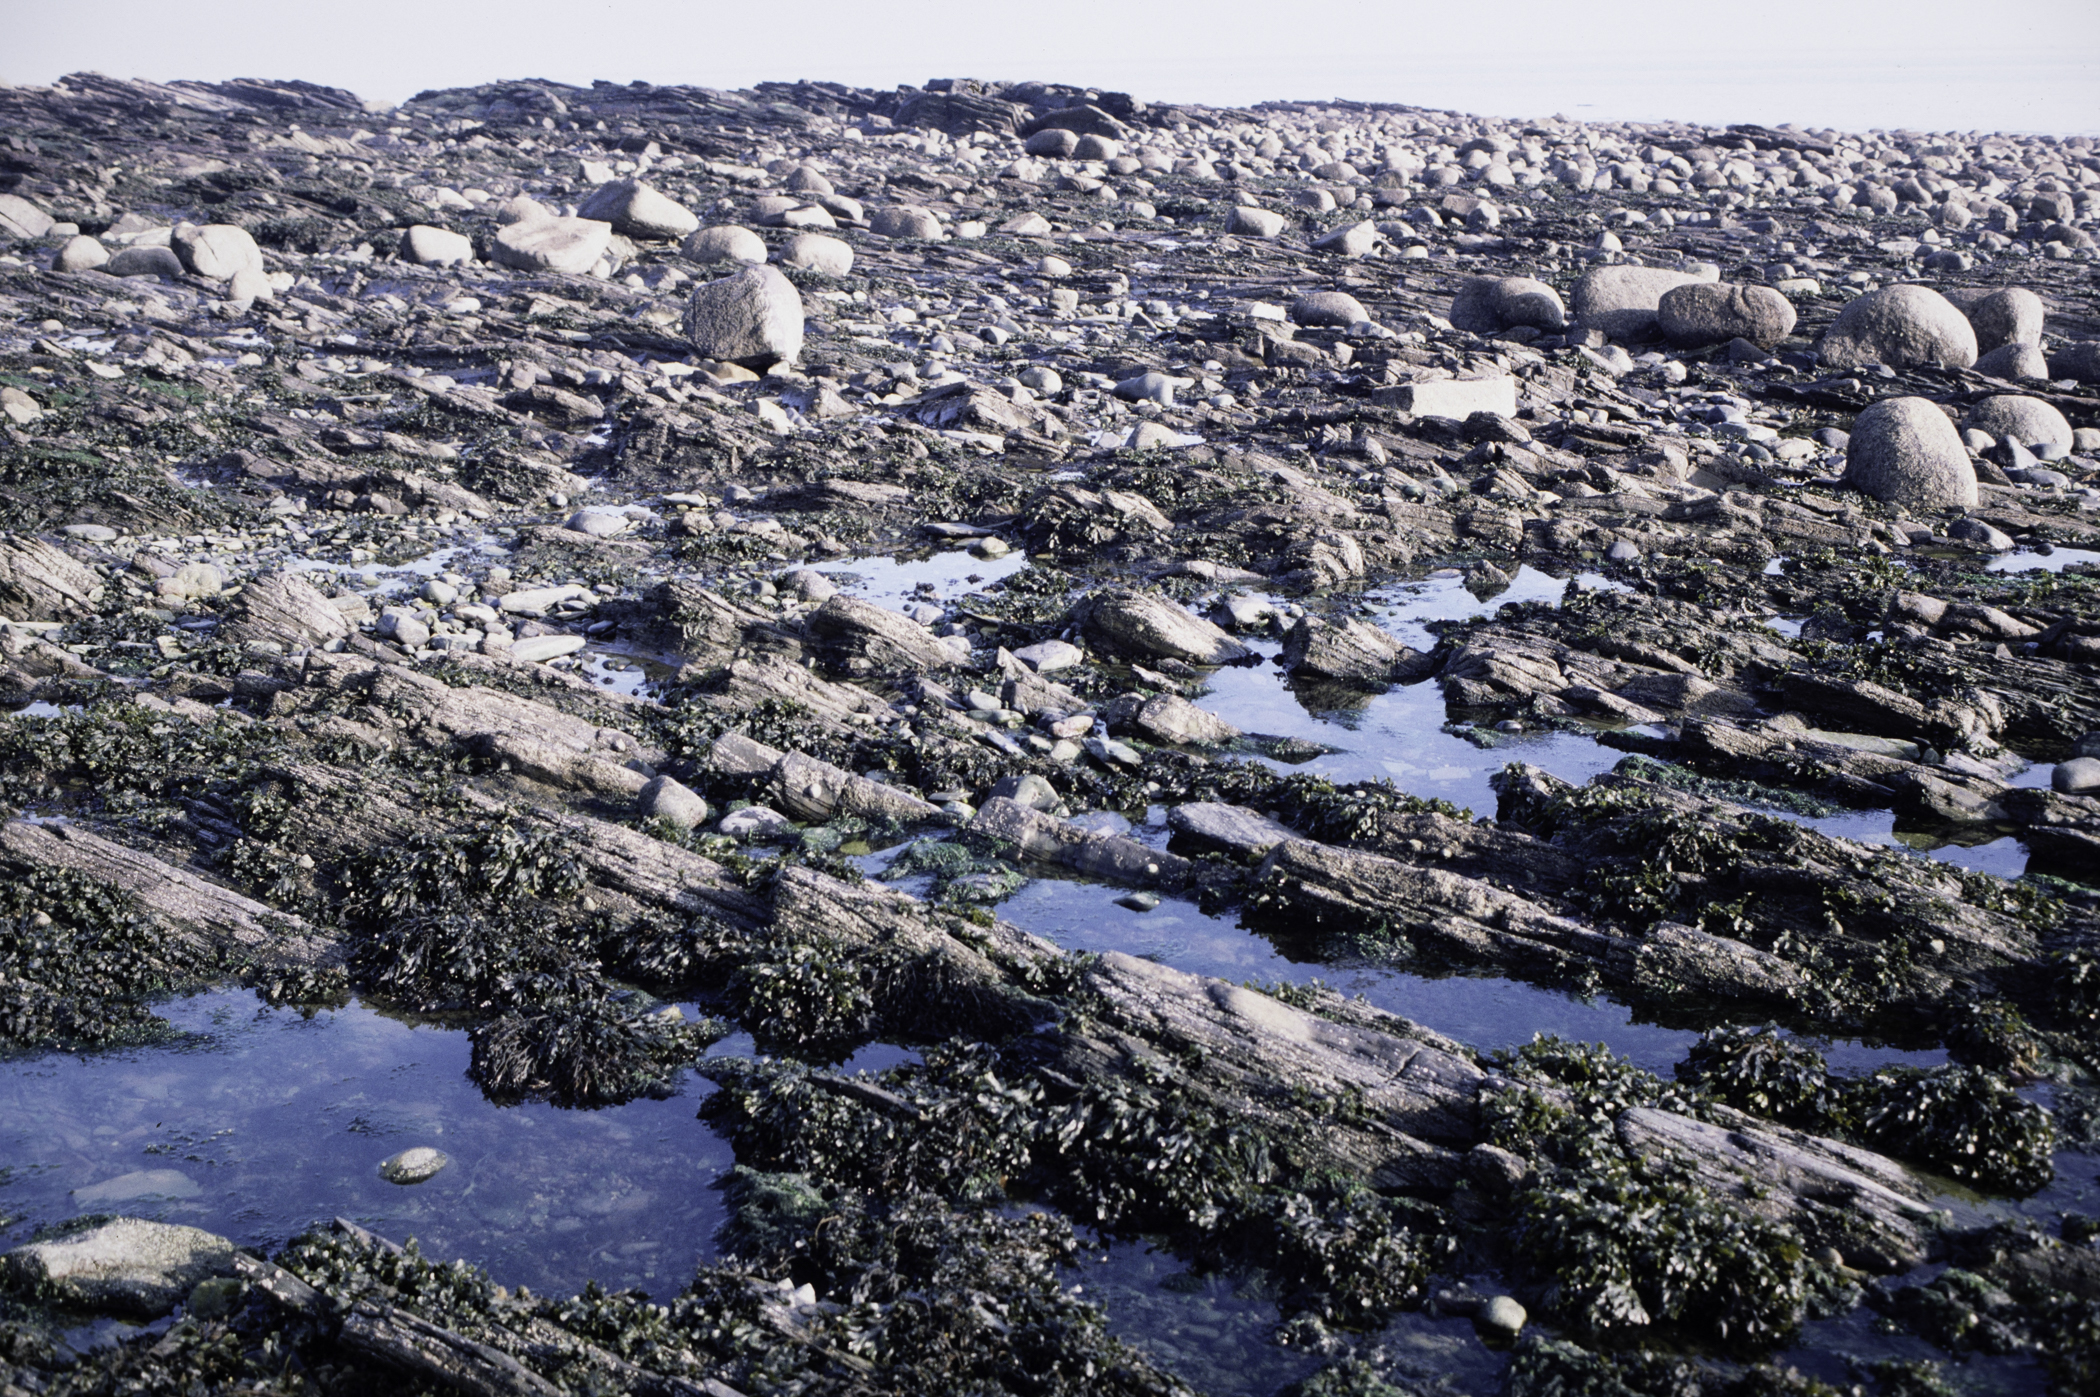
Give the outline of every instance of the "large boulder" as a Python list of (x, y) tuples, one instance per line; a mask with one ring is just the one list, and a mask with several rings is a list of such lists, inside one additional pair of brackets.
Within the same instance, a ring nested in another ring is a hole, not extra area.
[(2052, 444), (2068, 450), (2074, 445), (2072, 428), (2062, 413), (2052, 405), (2039, 399), (2016, 395), (1998, 395), (1986, 398), (1973, 406), (1962, 426), (1982, 431), (2001, 441), (2013, 441), (2029, 447)]
[(718, 225), (700, 229), (685, 239), (680, 249), (681, 255), (694, 262), (705, 264), (726, 261), (761, 264), (767, 260), (768, 250), (762, 238), (751, 230), (739, 225)]
[(500, 228), (490, 245), (490, 260), (518, 270), (582, 274), (590, 272), (607, 253), (614, 228), (608, 222), (577, 217), (524, 218)]
[(112, 259), (109, 250), (94, 237), (83, 235), (72, 236), (53, 259), (54, 270), (71, 272), (91, 270), (105, 265)]
[(185, 223), (177, 226), (170, 235), (170, 247), (187, 271), (213, 280), (228, 280), (243, 271), (264, 272), (261, 250), (246, 230), (232, 225), (193, 225)]
[(1560, 331), (1566, 327), (1566, 308), (1560, 296), (1550, 285), (1528, 276), (1496, 277), (1468, 277), (1453, 300), (1449, 318), (1456, 328), (1478, 334), (1493, 334), (1525, 325), (1543, 331)]
[(1975, 471), (1954, 424), (1935, 403), (1920, 397), (1898, 397), (1879, 401), (1859, 414), (1850, 432), (1843, 482), (1881, 500), (1919, 510), (1934, 511), (1952, 507), (1974, 507), (1979, 501)]
[(697, 355), (762, 370), (777, 362), (793, 363), (800, 353), (804, 335), (804, 308), (799, 292), (788, 278), (772, 266), (758, 265), (696, 288), (683, 321), (686, 336)]
[(1333, 621), (1308, 614), (1298, 619), (1286, 633), (1280, 660), (1294, 678), (1314, 679), (1378, 690), (1393, 682), (1422, 678), (1431, 667), (1429, 657), (1412, 649), (1373, 624), (1357, 618)]
[(2049, 362), (2039, 345), (2015, 343), (2002, 345), (1979, 356), (1974, 366), (1976, 373), (2011, 381), (2041, 381), (2050, 378)]
[(1785, 339), (1796, 323), (1796, 311), (1785, 295), (1768, 286), (1719, 283), (1699, 283), (1675, 287), (1662, 295), (1658, 307), (1658, 323), (1664, 335), (1677, 348), (1690, 349), (1742, 339), (1769, 349)]
[(911, 618), (858, 598), (841, 594), (830, 597), (806, 618), (807, 633), (835, 660), (850, 666), (856, 661), (881, 671), (948, 669), (968, 659), (967, 640), (951, 644)]
[(2014, 345), (2039, 345), (2045, 317), (2045, 307), (2038, 295), (2024, 288), (2008, 287), (1992, 291), (1962, 307), (1975, 334), (1979, 356), (1986, 355), (2002, 347)]
[(614, 231), (627, 237), (651, 240), (671, 240), (683, 238), (699, 229), (699, 220), (692, 212), (652, 187), (634, 179), (623, 179), (610, 182), (596, 189), (579, 210), (579, 217), (608, 223)]
[(2087, 384), (2100, 384), (2100, 340), (2083, 340), (2066, 344), (2047, 357), (2048, 374), (2053, 378), (2065, 378)]
[(1819, 350), (1824, 366), (1849, 369), (1878, 363), (1898, 369), (1926, 366), (1965, 368), (1973, 366), (1978, 354), (1977, 336), (1968, 319), (1952, 303), (1931, 288), (1903, 283), (1861, 295), (1842, 308), (1825, 335)]
[(229, 1240), (197, 1228), (130, 1218), (118, 1218), (45, 1241), (22, 1246), (0, 1256), (0, 1279), (18, 1291), (46, 1295), (77, 1308), (151, 1318), (166, 1314), (185, 1299), (200, 1281), (233, 1274), (235, 1249)]
[(1023, 147), (1026, 154), (1056, 158), (1071, 157), (1077, 149), (1079, 138), (1076, 133), (1062, 128), (1045, 128), (1027, 137)]
[(1718, 279), (1712, 275), (1628, 265), (1594, 267), (1579, 279), (1572, 292), (1574, 319), (1581, 328), (1597, 330), (1616, 340), (1638, 340), (1652, 338), (1659, 332), (1659, 308), (1662, 295), (1678, 287)]
[(1174, 659), (1196, 664), (1222, 664), (1242, 659), (1251, 652), (1214, 624), (1196, 616), (1173, 601), (1155, 594), (1118, 589), (1098, 593), (1084, 600), (1077, 609), (1084, 629), (1099, 647), (1138, 660)]
[(1235, 208), (1228, 217), (1225, 228), (1226, 233), (1270, 239), (1280, 236), (1287, 224), (1286, 216), (1271, 210), (1242, 205)]

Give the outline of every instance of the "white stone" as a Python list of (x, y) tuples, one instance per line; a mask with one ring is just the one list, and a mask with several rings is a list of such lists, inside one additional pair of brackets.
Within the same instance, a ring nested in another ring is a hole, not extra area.
[(415, 225), (403, 231), (399, 253), (403, 259), (420, 265), (433, 266), (457, 265), (474, 260), (473, 242), (467, 236), (450, 230), (427, 225)]
[(1443, 379), (1394, 386), (1378, 390), (1373, 397), (1374, 402), (1414, 414), (1463, 420), (1475, 412), (1486, 412), (1507, 418), (1515, 417), (1517, 396), (1515, 378), (1504, 375), (1472, 379)]
[(517, 640), (511, 649), (512, 657), (522, 663), (539, 663), (583, 650), (586, 642), (583, 636), (563, 634), (538, 636)]
[(586, 274), (607, 254), (613, 230), (609, 223), (579, 218), (548, 218), (541, 220), (526, 220), (509, 224), (498, 231), (490, 246), (491, 259), (497, 263), (520, 270)]
[(400, 1151), (380, 1164), (380, 1175), (388, 1181), (400, 1185), (411, 1185), (425, 1181), (442, 1171), (449, 1163), (449, 1158), (442, 1152), (432, 1147), (420, 1146)]
[(789, 238), (782, 248), (777, 259), (782, 266), (819, 272), (832, 277), (843, 277), (851, 273), (854, 263), (853, 248), (843, 240), (820, 233), (804, 232)]
[(231, 225), (197, 225), (181, 224), (171, 232), (170, 246), (186, 270), (196, 275), (216, 280), (226, 280), (245, 269), (265, 273), (261, 251), (247, 230)]

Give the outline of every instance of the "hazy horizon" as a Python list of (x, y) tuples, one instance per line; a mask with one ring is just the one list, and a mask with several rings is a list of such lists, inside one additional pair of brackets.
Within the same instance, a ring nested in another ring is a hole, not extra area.
[(267, 0), (207, 0), (177, 11), (141, 0), (116, 0), (100, 8), (50, 7), (20, 15), (0, 79), (35, 86), (81, 70), (163, 81), (250, 77), (314, 81), (394, 104), (422, 90), (537, 77), (586, 87), (594, 79), (741, 88), (765, 80), (819, 79), (881, 89), (944, 77), (1068, 82), (1125, 91), (1144, 100), (1240, 107), (1264, 100), (1358, 99), (1517, 119), (1555, 115), (1594, 120), (1792, 123), (1850, 130), (1895, 129), (2100, 134), (2100, 7), (2089, 0), (2004, 0), (1987, 20), (1954, 0), (1773, 1), (1752, 17), (1651, 19), (1651, 11), (1609, 4), (1572, 14), (1566, 5), (1520, 0), (1489, 11), (1345, 0), (1308, 15), (1266, 6), (1163, 0), (1144, 8), (1076, 3), (1053, 15), (1016, 5), (937, 0), (875, 15), (843, 0), (804, 0), (787, 41), (764, 13), (701, 14), (667, 0), (559, 6), (548, 0), (453, 5), (442, 10), (385, 0), (300, 25)]

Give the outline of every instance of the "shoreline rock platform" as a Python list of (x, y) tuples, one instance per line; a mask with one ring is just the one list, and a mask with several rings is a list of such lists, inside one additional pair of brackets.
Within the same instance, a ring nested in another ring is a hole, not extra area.
[[(349, 998), (466, 1027), (488, 1101), (604, 1110), (705, 1078), (694, 1104), (735, 1148), (727, 1227), (682, 1294), (535, 1296), (341, 1217), (255, 1247), (159, 1218), (85, 1217), (0, 1238), (0, 1391), (635, 1393), (1193, 1393), (1237, 1377), (1201, 1332), (1134, 1329), (1076, 1279), (1107, 1244), (1140, 1239), (1208, 1285), (1272, 1307), (1296, 1395), (1446, 1391), (1462, 1368), (1499, 1393), (1818, 1393), (1793, 1358), (1903, 1392), (1941, 1391), (1977, 1353), (2032, 1390), (2089, 1392), (2100, 1369), (2100, 1220), (2089, 1214), (2100, 1074), (2100, 150), (2090, 138), (1503, 119), (1347, 100), (1215, 109), (1047, 82), (701, 87), (520, 81), (426, 92), (391, 110), (309, 82), (148, 83), (84, 74), (0, 92), (0, 696), (0, 1050), (26, 1055), (169, 1043), (168, 995), (226, 984), (320, 1012)], [(1002, 901), (1046, 878), (1140, 916), (1170, 900), (1322, 967), (1497, 978), (1612, 1002), (1700, 1038), (1669, 1076), (1556, 1037), (1489, 1053), (1320, 984), (1239, 984), (1122, 952), (1071, 953), (1007, 918)], [(1435, 696), (1443, 734), (1500, 755), (1487, 813), (1393, 780), (1332, 780), (1230, 693), (1244, 669), (1309, 713), (1359, 715), (1398, 690)], [(1458, 577), (1478, 613), (1393, 628), (1381, 588)], [(1547, 735), (1617, 754), (1579, 785), (1547, 770)], [(1449, 1318), (1467, 1361), (1444, 1372), (1401, 1336)], [(1833, 1066), (1838, 1041), (1919, 1055), (1867, 1072)], [(1568, 581), (1557, 601), (1496, 601), (1521, 570)], [(406, 1184), (446, 1167), (427, 1145), (380, 1166)], [(1845, 1347), (1870, 1326), (1905, 1335), (1902, 1360)], [(912, 1050), (878, 1073), (842, 1066), (871, 1043)], [(861, 596), (901, 563), (937, 581)]]

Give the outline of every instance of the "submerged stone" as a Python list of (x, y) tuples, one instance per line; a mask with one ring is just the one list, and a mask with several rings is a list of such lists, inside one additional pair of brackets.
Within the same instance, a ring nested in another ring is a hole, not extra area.
[(418, 1146), (401, 1151), (382, 1162), (380, 1172), (383, 1178), (395, 1184), (410, 1185), (426, 1181), (445, 1169), (450, 1161), (447, 1155), (433, 1147)]

